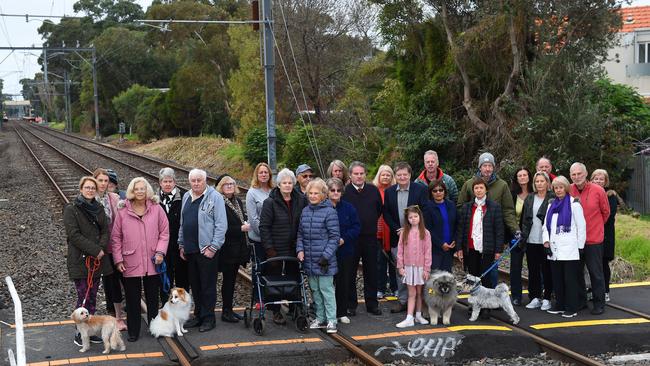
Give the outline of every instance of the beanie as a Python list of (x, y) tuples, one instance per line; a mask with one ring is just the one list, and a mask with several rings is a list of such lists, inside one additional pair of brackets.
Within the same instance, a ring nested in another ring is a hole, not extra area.
[(483, 153), (479, 156), (478, 165), (479, 170), (483, 164), (488, 163), (492, 164), (493, 167), (495, 167), (495, 161), (494, 156), (490, 153), (487, 152)]

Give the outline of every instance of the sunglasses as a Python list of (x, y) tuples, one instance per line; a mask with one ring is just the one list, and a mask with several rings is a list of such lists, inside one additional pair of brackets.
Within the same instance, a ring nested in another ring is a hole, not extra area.
[(342, 189), (330, 189), (329, 191), (333, 193), (336, 193), (334, 192), (338, 193), (342, 192)]

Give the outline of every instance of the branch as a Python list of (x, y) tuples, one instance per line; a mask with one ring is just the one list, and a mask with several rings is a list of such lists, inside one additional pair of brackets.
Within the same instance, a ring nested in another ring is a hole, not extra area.
[(515, 85), (521, 73), (521, 54), (517, 40), (517, 36), (514, 21), (514, 15), (511, 13), (509, 17), (509, 29), (510, 43), (512, 55), (512, 69), (504, 90), (502, 94), (497, 97), (493, 103), (493, 114), (498, 117), (499, 122), (503, 122), (505, 117), (500, 109), (502, 103), (507, 99), (512, 98)]

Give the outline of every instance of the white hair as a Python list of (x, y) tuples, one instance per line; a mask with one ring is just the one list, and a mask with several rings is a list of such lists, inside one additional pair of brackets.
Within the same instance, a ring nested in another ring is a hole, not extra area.
[(436, 151), (432, 150), (429, 150), (425, 152), (423, 157), (426, 158), (426, 156), (430, 155), (435, 156), (438, 161), (438, 155)]
[(202, 178), (204, 180), (208, 179), (207, 178), (207, 174), (205, 170), (194, 168), (189, 172), (188, 177), (189, 181), (194, 176)]
[(153, 189), (149, 182), (143, 177), (137, 177), (132, 179), (128, 186), (126, 190), (126, 197), (129, 201), (135, 199), (135, 192), (134, 194), (135, 185), (139, 183), (144, 183), (146, 191), (146, 199), (154, 201), (155, 203), (159, 203), (159, 197), (155, 194)]
[(286, 168), (285, 168), (278, 172), (277, 176), (276, 181), (278, 184), (288, 177), (292, 182), (292, 184), (296, 185), (296, 178), (294, 172)]
[(585, 165), (584, 164), (579, 162), (576, 162), (571, 165), (570, 170), (571, 171), (577, 168), (586, 173), (587, 173), (587, 169)]
[(166, 168), (162, 168), (159, 172), (159, 181), (161, 181), (166, 178), (170, 178), (175, 181), (176, 181), (175, 176), (175, 172), (172, 168), (168, 167), (164, 167)]

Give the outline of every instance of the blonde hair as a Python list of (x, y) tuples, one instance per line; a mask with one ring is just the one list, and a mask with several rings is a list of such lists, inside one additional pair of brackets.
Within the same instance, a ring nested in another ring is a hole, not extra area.
[(597, 175), (603, 175), (605, 179), (605, 187), (608, 187), (609, 185), (609, 176), (607, 171), (603, 169), (597, 169), (592, 172), (590, 180), (593, 181), (594, 177)]
[(553, 180), (552, 185), (552, 187), (561, 186), (559, 185), (564, 186), (566, 193), (569, 194), (570, 186), (570, 184), (567, 178), (563, 176), (558, 176)]
[(321, 202), (327, 198), (327, 190), (328, 192), (327, 184), (320, 178), (315, 178), (308, 183), (304, 193), (308, 193), (313, 188), (315, 188), (319, 190), (322, 195), (322, 199)]
[(98, 187), (98, 183), (96, 179), (94, 177), (90, 176), (83, 176), (79, 181), (79, 190), (81, 191), (83, 186), (86, 181), (92, 181), (95, 185), (96, 190)]
[(235, 188), (234, 194), (237, 195), (240, 193), (239, 188), (237, 185), (235, 179), (230, 176), (224, 176), (219, 182), (216, 187), (216, 189), (219, 193), (223, 194), (223, 186), (227, 183), (233, 183)]
[(388, 165), (384, 164), (379, 167), (377, 172), (373, 180), (373, 184), (378, 187), (380, 186), (379, 182), (379, 178), (382, 172), (386, 171), (390, 173), (391, 175), (391, 183), (388, 185), (392, 185), (396, 184), (395, 173), (394, 175), (393, 169)]
[(269, 178), (268, 185), (271, 189), (275, 187), (273, 180), (271, 167), (266, 163), (262, 162), (257, 164), (253, 172), (253, 175), (251, 181), (251, 187), (254, 188), (260, 188), (260, 183), (258, 180), (258, 174), (260, 167), (264, 167), (268, 170), (269, 174)]
[(342, 170), (343, 174), (343, 178), (341, 179), (344, 183), (348, 181), (349, 179), (349, 174), (348, 169), (344, 163), (340, 160), (337, 159), (332, 161), (329, 166), (326, 173), (328, 178), (332, 178), (332, 174), (334, 166), (338, 167)]
[(134, 189), (136, 184), (142, 182), (145, 184), (146, 192), (146, 199), (154, 201), (157, 204), (159, 200), (158, 196), (154, 192), (152, 187), (148, 181), (143, 177), (136, 177), (131, 180), (126, 190), (126, 199), (133, 200), (135, 197)]
[(418, 214), (420, 219), (418, 226), (419, 236), (421, 240), (425, 238), (425, 232), (426, 230), (424, 224), (424, 220), (422, 212), (418, 205), (412, 205), (404, 209), (404, 223), (402, 233), (402, 244), (406, 247), (410, 229), (411, 231), (411, 225), (408, 220), (409, 213), (414, 213)]

